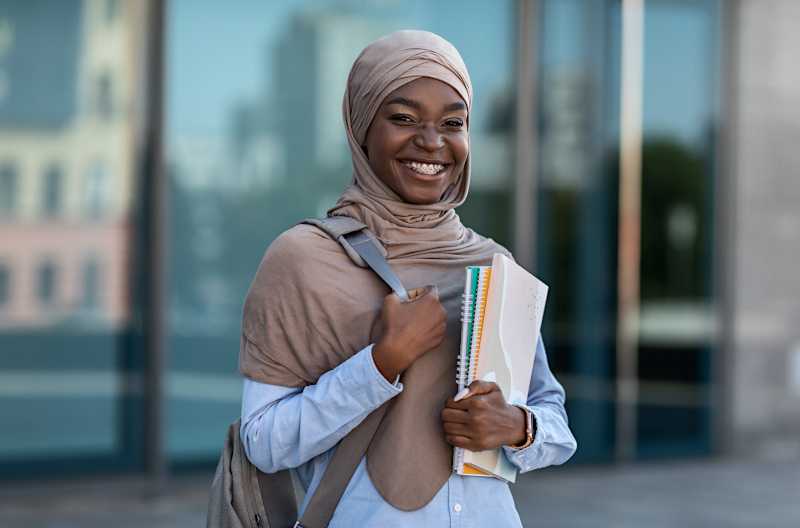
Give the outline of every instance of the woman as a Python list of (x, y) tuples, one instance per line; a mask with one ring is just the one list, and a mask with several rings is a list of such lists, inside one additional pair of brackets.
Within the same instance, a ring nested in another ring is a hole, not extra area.
[[(475, 450), (502, 447), (508, 457), (522, 472), (565, 462), (577, 448), (564, 412), (564, 391), (550, 372), (541, 338), (537, 346), (534, 373), (527, 402), (509, 406), (494, 383), (473, 383), (468, 396), (455, 402), (455, 369), (460, 337), (460, 305), (465, 265), (488, 265), (493, 254), (508, 250), (464, 227), (453, 209), (466, 200), (470, 177), (468, 124), (473, 96), (466, 66), (453, 46), (437, 35), (421, 31), (399, 31), (370, 44), (352, 65), (342, 109), (354, 167), (354, 181), (328, 214), (350, 216), (367, 225), (386, 248), (387, 260), (406, 286), (415, 287), (408, 302), (401, 302), (369, 269), (356, 266), (337, 243), (313, 225), (298, 225), (279, 236), (267, 251), (245, 302), (240, 368), (245, 377), (241, 437), (249, 460), (266, 473), (293, 467), (307, 492), (301, 512), (316, 488), (338, 442), (380, 405), (389, 402), (388, 410), (337, 507), (330, 526), (521, 526), (508, 485), (496, 479), (460, 476), (452, 472), (452, 445)], [(529, 437), (526, 423), (536, 424)]]

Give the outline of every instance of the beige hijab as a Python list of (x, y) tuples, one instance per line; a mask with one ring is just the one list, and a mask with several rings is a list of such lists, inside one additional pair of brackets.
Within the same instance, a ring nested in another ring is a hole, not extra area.
[[(400, 87), (423, 76), (439, 80), (453, 87), (471, 110), (472, 90), (467, 70), (457, 50), (443, 38), (425, 31), (398, 31), (372, 43), (356, 59), (349, 76), (343, 104), (344, 119), (354, 167), (353, 182), (328, 214), (351, 216), (366, 224), (385, 246), (389, 263), (408, 288), (433, 284), (438, 287), (440, 299), (448, 314), (447, 334), (442, 344), (417, 360), (402, 376), (403, 392), (392, 400), (367, 453), (368, 473), (378, 492), (392, 505), (403, 510), (416, 510), (428, 503), (451, 475), (452, 449), (445, 441), (439, 414), (447, 398), (455, 392), (456, 363), (460, 337), (460, 307), (465, 265), (489, 265), (493, 253), (507, 250), (463, 226), (454, 209), (466, 199), (470, 180), (469, 163), (437, 204), (428, 205), (407, 204), (373, 173), (361, 148), (373, 118), (384, 98)], [(244, 309), (240, 369), (245, 376), (266, 383), (295, 387), (307, 386), (381, 336), (378, 324), (382, 298), (390, 291), (371, 270), (355, 266), (338, 243), (311, 225), (298, 225), (279, 236), (267, 250), (247, 297)], [(360, 397), (354, 386), (354, 392), (338, 396), (344, 399)]]

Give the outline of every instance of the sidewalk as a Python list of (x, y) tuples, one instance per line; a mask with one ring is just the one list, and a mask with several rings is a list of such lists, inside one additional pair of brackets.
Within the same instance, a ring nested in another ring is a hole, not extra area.
[[(546, 470), (523, 476), (512, 489), (525, 527), (604, 528), (648, 527), (715, 528), (795, 528), (800, 525), (800, 462), (731, 462), (703, 460), (641, 464), (626, 466), (571, 466)], [(210, 474), (174, 477), (166, 494), (158, 498), (146, 498), (144, 482), (137, 479), (115, 479), (111, 481), (74, 481), (58, 483), (3, 483), (0, 487), (0, 526), (19, 528), (182, 528), (205, 526), (206, 495)]]
[(738, 462), (703, 460), (641, 464), (629, 466), (580, 467), (549, 470), (528, 475), (513, 492), (525, 527), (604, 528), (667, 528), (797, 528), (800, 524), (800, 460), (791, 463), (763, 462)]

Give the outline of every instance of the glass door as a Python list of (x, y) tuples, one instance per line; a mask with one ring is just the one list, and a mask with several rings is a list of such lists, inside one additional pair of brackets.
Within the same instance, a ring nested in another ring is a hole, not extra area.
[[(713, 190), (718, 48), (718, 6), (716, 1), (645, 0), (644, 4), (641, 76), (641, 178), (640, 253), (638, 261), (638, 327), (633, 340), (635, 391), (632, 403), (632, 455), (642, 457), (699, 454), (710, 450), (710, 413), (711, 355), (715, 352), (713, 340)], [(613, 459), (623, 439), (619, 437), (617, 346), (619, 291), (620, 164), (623, 9), (627, 1), (546, 0), (540, 3), (539, 22), (537, 272), (552, 288), (543, 331), (552, 364), (567, 389), (570, 420), (580, 446), (575, 460), (598, 461)]]
[(643, 110), (640, 318), (638, 357), (639, 397), (637, 413), (637, 455), (644, 457), (704, 454), (711, 449), (711, 412), (712, 356), (716, 351), (714, 339), (715, 322), (713, 280), (714, 186), (719, 60), (719, 1), (713, 0), (688, 2), (677, 0), (647, 0), (644, 11)]

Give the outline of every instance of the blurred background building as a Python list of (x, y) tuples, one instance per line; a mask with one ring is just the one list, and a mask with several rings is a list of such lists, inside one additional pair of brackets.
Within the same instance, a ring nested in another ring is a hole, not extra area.
[(0, 0), (0, 479), (165, 473), (214, 466), (226, 427), (239, 413), (241, 381), (237, 369), (241, 304), (264, 249), (278, 234), (304, 217), (322, 215), (350, 180), (350, 160), (341, 121), (341, 100), (350, 65), (365, 44), (397, 28), (421, 28), (439, 33), (461, 50), (476, 90), (471, 129), (473, 180), (469, 201), (457, 211), (466, 224), (504, 244), (552, 288), (543, 331), (552, 367), (567, 389), (569, 416), (580, 447), (571, 464), (734, 455), (800, 461), (800, 202), (800, 70), (796, 66), (800, 4), (792, 0), (504, 0), (497, 1), (295, 0), (285, 2), (178, 0)]

